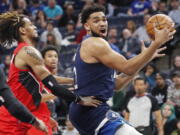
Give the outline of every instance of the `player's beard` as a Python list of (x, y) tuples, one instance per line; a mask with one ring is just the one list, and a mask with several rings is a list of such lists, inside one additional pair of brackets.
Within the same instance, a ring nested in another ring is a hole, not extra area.
[(102, 36), (99, 36), (101, 35), (97, 33), (92, 30), (91, 29), (91, 33), (93, 37), (100, 37), (105, 39), (106, 41), (107, 39), (107, 35), (106, 37)]

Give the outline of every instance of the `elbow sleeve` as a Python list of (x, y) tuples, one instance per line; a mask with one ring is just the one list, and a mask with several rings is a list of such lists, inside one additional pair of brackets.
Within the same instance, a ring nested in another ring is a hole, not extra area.
[(51, 75), (48, 76), (44, 79), (42, 81), (45, 86), (52, 91), (53, 94), (68, 101), (70, 101), (73, 102), (71, 101), (77, 102), (81, 101), (81, 98), (77, 95), (76, 95), (70, 91), (58, 84), (55, 78)]

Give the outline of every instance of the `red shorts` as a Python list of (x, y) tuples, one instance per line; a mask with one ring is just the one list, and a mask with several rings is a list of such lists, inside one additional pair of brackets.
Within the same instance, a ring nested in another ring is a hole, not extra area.
[(25, 135), (28, 130), (28, 128), (29, 130), (31, 126), (32, 125), (28, 124), (21, 122), (15, 118), (11, 115), (7, 111), (4, 107), (1, 107), (0, 110), (0, 135)]
[[(5, 107), (0, 107), (0, 135), (26, 135), (28, 133), (28, 135), (30, 135), (31, 131), (31, 127), (33, 130), (33, 128), (35, 129), (32, 125), (25, 123), (21, 122), (14, 117), (9, 113)], [(46, 108), (47, 106), (46, 107), (43, 103), (35, 112), (31, 112), (38, 118), (44, 121), (48, 128), (49, 134), (47, 135), (52, 135), (52, 128), (51, 130), (49, 122), (50, 118), (50, 114)], [(37, 134), (33, 133), (32, 135), (36, 135)], [(38, 133), (37, 135), (42, 135)], [(41, 134), (44, 135), (46, 134)], [(28, 131), (29, 129), (30, 131)], [(34, 130), (32, 131), (34, 132)], [(41, 132), (40, 130), (39, 132)]]

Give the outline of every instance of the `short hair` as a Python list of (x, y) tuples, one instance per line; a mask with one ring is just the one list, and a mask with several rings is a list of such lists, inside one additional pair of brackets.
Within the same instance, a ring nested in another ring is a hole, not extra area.
[(161, 72), (157, 72), (156, 75), (156, 76), (159, 75), (163, 78), (163, 80), (167, 79), (167, 75), (165, 73)]
[(85, 24), (91, 14), (97, 12), (101, 12), (105, 13), (105, 8), (103, 6), (97, 5), (93, 5), (95, 6), (91, 6), (86, 8), (82, 10), (81, 15), (81, 23), (84, 24)]
[(140, 80), (144, 81), (145, 85), (146, 84), (146, 80), (142, 77), (139, 77), (135, 78), (133, 82), (134, 82), (135, 85), (136, 81)]
[(0, 44), (4, 46), (6, 45), (7, 46), (11, 46), (14, 41), (19, 41), (20, 39), (19, 28), (25, 25), (25, 22), (23, 20), (26, 16), (21, 14), (17, 14), (19, 13), (15, 11), (11, 12), (7, 12), (0, 15)]
[(180, 77), (180, 71), (176, 70), (172, 72), (171, 78), (178, 77)]
[(46, 52), (51, 51), (55, 51), (58, 55), (59, 53), (59, 51), (57, 47), (50, 45), (47, 46), (41, 50), (41, 54), (43, 58), (45, 57), (46, 53)]

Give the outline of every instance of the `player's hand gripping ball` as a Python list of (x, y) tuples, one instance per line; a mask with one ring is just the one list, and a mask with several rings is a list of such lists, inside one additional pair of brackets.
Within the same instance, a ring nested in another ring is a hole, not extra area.
[(152, 40), (155, 40), (155, 36), (154, 27), (155, 27), (159, 30), (166, 28), (171, 28), (170, 31), (174, 31), (175, 28), (171, 26), (174, 24), (174, 23), (172, 19), (168, 16), (163, 14), (155, 14), (157, 15), (152, 15), (154, 16), (150, 17), (146, 24), (146, 30), (149, 36)]

